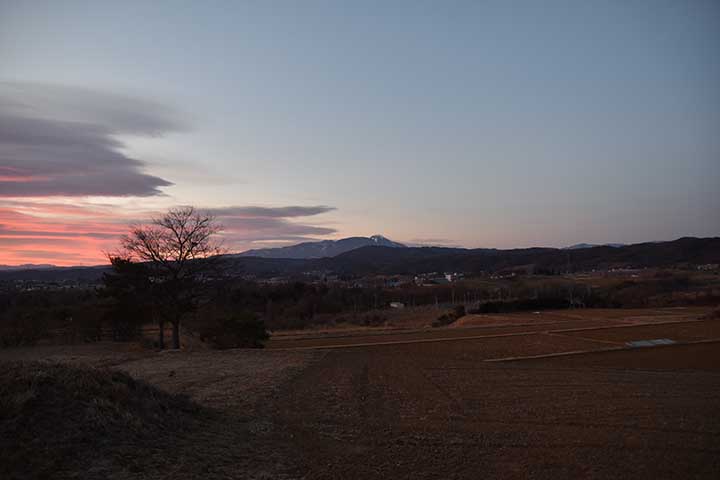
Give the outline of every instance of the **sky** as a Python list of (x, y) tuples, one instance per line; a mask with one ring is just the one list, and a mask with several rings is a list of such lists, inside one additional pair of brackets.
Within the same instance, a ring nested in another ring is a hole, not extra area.
[(176, 205), (192, 205), (215, 214), (224, 226), (224, 244), (230, 251), (376, 233), (407, 244), (505, 248), (615, 242), (631, 243), (720, 234), (720, 2), (712, 0), (542, 1), (218, 1), (196, 2), (168, 1), (0, 1), (0, 264), (42, 263), (81, 265), (102, 264), (130, 223), (142, 223)]

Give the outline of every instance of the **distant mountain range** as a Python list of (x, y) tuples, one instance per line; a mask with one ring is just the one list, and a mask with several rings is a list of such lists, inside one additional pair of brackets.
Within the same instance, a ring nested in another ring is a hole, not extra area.
[[(720, 237), (706, 238), (685, 237), (671, 242), (652, 242), (615, 247), (601, 246), (573, 249), (547, 248), (501, 249), (474, 249), (431, 247), (403, 247), (391, 241), (394, 246), (379, 246), (380, 238), (369, 245), (353, 249), (337, 255), (318, 258), (280, 258), (253, 256), (247, 252), (237, 255), (227, 255), (229, 270), (236, 275), (251, 275), (261, 278), (301, 275), (307, 272), (322, 271), (345, 275), (377, 275), (414, 274), (432, 272), (462, 272), (468, 275), (508, 271), (533, 271), (537, 273), (558, 273), (621, 268), (649, 268), (692, 267), (696, 265), (720, 263)], [(101, 279), (103, 273), (111, 271), (109, 266), (12, 270), (0, 271), (0, 280), (76, 281), (93, 283)]]
[(313, 242), (306, 242), (291, 246), (249, 250), (236, 255), (238, 256), (249, 257), (276, 258), (305, 259), (313, 259), (329, 257), (334, 257), (339, 255), (362, 247), (373, 246), (377, 246), (395, 248), (407, 248), (403, 244), (392, 241), (380, 235), (374, 235), (369, 237), (350, 237), (337, 240), (325, 240)]
[(22, 264), (20, 265), (0, 265), (0, 271), (28, 270), (56, 268), (56, 266), (51, 264)]
[(573, 245), (563, 248), (566, 250), (573, 250), (591, 248), (601, 246), (605, 246), (610, 247), (617, 248), (625, 246), (625, 244), (619, 243), (596, 244), (580, 243)]

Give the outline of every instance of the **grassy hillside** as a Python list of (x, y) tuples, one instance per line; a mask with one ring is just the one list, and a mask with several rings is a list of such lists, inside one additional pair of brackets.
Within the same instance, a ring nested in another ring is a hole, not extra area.
[(0, 478), (65, 478), (80, 475), (76, 478), (106, 478), (114, 474), (126, 477), (137, 467), (135, 463), (144, 448), (170, 444), (174, 435), (189, 428), (198, 412), (198, 408), (185, 397), (166, 393), (121, 372), (40, 362), (13, 362), (0, 364)]

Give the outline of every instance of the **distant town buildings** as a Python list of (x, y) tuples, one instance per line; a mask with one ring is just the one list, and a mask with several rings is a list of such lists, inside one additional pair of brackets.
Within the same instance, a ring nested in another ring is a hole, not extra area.
[(704, 271), (712, 271), (720, 269), (720, 264), (714, 263), (716, 264), (705, 264), (697, 266), (697, 270)]
[(425, 286), (442, 285), (452, 283), (462, 279), (465, 276), (461, 273), (444, 273), (433, 272), (429, 273), (419, 274), (414, 277), (414, 283), (419, 286)]

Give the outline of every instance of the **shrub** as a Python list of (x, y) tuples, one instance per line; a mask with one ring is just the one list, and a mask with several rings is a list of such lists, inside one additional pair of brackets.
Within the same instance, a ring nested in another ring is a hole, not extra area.
[(363, 316), (362, 324), (365, 326), (379, 326), (383, 325), (386, 321), (386, 317), (380, 314), (376, 313), (369, 313)]
[(34, 345), (41, 339), (47, 336), (49, 332), (48, 322), (44, 315), (37, 313), (28, 313), (22, 314), (19, 313), (7, 315), (4, 319), (0, 320), (0, 346), (4, 347), (23, 346), (30, 346)]
[(201, 340), (209, 343), (216, 348), (222, 349), (243, 347), (256, 348), (263, 348), (263, 342), (269, 338), (264, 321), (257, 315), (251, 312), (243, 312), (232, 315), (221, 315), (202, 326), (199, 330)]
[(432, 325), (435, 328), (448, 325), (453, 323), (457, 320), (462, 317), (466, 314), (464, 305), (457, 305), (452, 308), (452, 310), (443, 314), (434, 321)]

